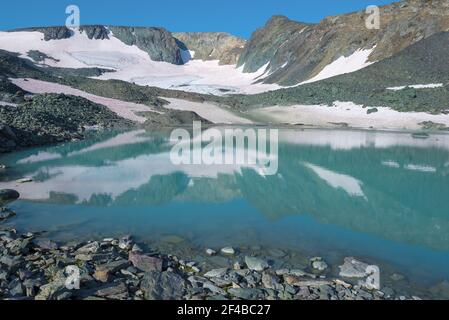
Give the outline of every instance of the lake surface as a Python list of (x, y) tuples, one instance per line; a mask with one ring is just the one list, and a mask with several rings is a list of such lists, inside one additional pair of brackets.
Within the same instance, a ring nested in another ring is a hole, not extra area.
[[(51, 238), (58, 240), (84, 239), (132, 234), (140, 240), (155, 245), (166, 239), (185, 239), (196, 248), (212, 247), (218, 249), (224, 246), (278, 248), (323, 256), (336, 267), (344, 256), (353, 256), (377, 263), (403, 274), (415, 284), (431, 285), (449, 279), (449, 135), (435, 134), (419, 138), (409, 133), (401, 133), (307, 129), (303, 130), (281, 129), (279, 133), (278, 174), (267, 176), (256, 167), (240, 165), (174, 165), (170, 160), (171, 145), (168, 132), (135, 131), (94, 135), (85, 141), (27, 150), (0, 157), (9, 168), (0, 175), (0, 187), (18, 189), (22, 199), (11, 206), (19, 215), (7, 223), (20, 229), (37, 231), (46, 230)], [(18, 184), (16, 179), (30, 177), (34, 182)]]

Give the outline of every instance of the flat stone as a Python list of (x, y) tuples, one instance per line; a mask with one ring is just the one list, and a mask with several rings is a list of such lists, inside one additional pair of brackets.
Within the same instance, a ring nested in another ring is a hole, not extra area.
[(368, 276), (367, 269), (369, 266), (369, 264), (360, 261), (352, 257), (349, 257), (344, 259), (344, 264), (338, 268), (340, 268), (340, 274), (339, 272), (340, 277), (349, 278), (364, 278)]
[(96, 270), (93, 276), (95, 279), (101, 282), (108, 282), (109, 279), (111, 275), (129, 266), (130, 262), (126, 260), (118, 260), (101, 265), (97, 266)]
[(212, 249), (206, 249), (206, 254), (209, 256), (214, 256), (216, 253), (216, 251)]
[(264, 260), (259, 258), (246, 256), (245, 258), (245, 262), (248, 268), (251, 270), (260, 272), (265, 270), (269, 268), (269, 264)]
[(128, 289), (125, 283), (121, 282), (117, 284), (110, 284), (103, 287), (95, 291), (95, 295), (99, 297), (108, 298), (114, 298), (125, 299), (128, 295)]
[(77, 254), (75, 257), (75, 259), (79, 261), (83, 261), (87, 262), (92, 261), (96, 262), (97, 261), (103, 261), (108, 259), (112, 256), (109, 254)]
[(155, 257), (152, 257), (135, 252), (131, 252), (129, 255), (129, 260), (133, 265), (136, 268), (140, 270), (145, 272), (158, 271), (162, 271), (163, 265), (163, 260)]
[(222, 248), (221, 251), (223, 254), (228, 255), (235, 255), (235, 249), (231, 247), (224, 247), (226, 248)]
[(177, 274), (172, 272), (166, 272), (153, 271), (146, 273), (141, 283), (141, 289), (145, 294), (145, 300), (180, 300), (184, 297), (186, 289), (186, 283), (184, 279)]
[(79, 254), (93, 254), (97, 253), (100, 249), (100, 244), (97, 242), (93, 242), (88, 244), (87, 244), (80, 248), (76, 250), (76, 253)]
[(270, 289), (278, 290), (283, 287), (280, 284), (280, 280), (278, 276), (277, 276), (272, 272), (263, 272), (262, 277), (262, 284), (263, 284), (265, 288)]
[(217, 278), (222, 277), (226, 275), (229, 269), (227, 268), (218, 268), (220, 269), (215, 269), (211, 270), (204, 275), (205, 277), (210, 278)]
[(238, 298), (246, 300), (260, 300), (264, 299), (264, 295), (263, 291), (259, 289), (245, 288), (232, 288), (228, 290), (228, 293)]

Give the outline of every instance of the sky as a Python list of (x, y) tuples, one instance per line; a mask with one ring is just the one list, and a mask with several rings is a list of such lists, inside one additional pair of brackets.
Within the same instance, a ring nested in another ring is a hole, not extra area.
[(17, 0), (15, 1), (2, 1), (0, 13), (0, 30), (7, 30), (26, 27), (64, 25), (67, 17), (65, 10), (67, 6), (73, 4), (79, 6), (81, 14), (81, 24), (92, 24), (163, 27), (173, 32), (186, 31), (218, 31), (227, 32), (245, 38), (249, 38), (252, 32), (265, 24), (272, 15), (285, 15), (294, 20), (304, 22), (318, 22), (326, 16), (356, 11), (365, 9), (369, 5), (382, 5), (394, 2), (390, 0), (247, 0), (100, 0)]

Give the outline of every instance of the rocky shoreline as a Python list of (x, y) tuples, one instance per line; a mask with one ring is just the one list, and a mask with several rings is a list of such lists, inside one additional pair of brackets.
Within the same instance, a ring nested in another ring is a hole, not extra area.
[(340, 278), (327, 277), (328, 265), (321, 257), (311, 258), (308, 269), (276, 268), (267, 260), (254, 256), (240, 256), (239, 249), (229, 247), (216, 250), (204, 248), (203, 256), (224, 256), (235, 263), (223, 268), (210, 269), (198, 261), (184, 260), (180, 257), (168, 253), (151, 250), (144, 252), (143, 247), (133, 241), (132, 236), (126, 236), (119, 239), (112, 238), (85, 242), (75, 242), (60, 244), (45, 238), (45, 233), (30, 233), (20, 234), (14, 229), (0, 225), (0, 299), (17, 300), (229, 300), (385, 300), (420, 299), (414, 296), (399, 296), (391, 289), (386, 287), (378, 288), (367, 281), (367, 264), (354, 258), (346, 258), (340, 269)]

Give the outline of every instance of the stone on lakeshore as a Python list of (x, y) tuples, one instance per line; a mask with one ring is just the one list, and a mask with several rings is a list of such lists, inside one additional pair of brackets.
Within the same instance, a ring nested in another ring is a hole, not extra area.
[(352, 257), (348, 257), (344, 259), (344, 264), (338, 268), (340, 268), (340, 274), (339, 272), (340, 277), (347, 278), (364, 278), (369, 275), (367, 271), (369, 264), (360, 261)]
[(99, 243), (95, 241), (96, 242), (89, 243), (76, 250), (76, 253), (79, 254), (93, 254), (97, 253), (100, 249), (100, 245)]
[(122, 300), (128, 298), (128, 289), (125, 283), (121, 282), (119, 283), (115, 283), (106, 285), (95, 291), (95, 295), (102, 298), (107, 298), (111, 299)]
[(34, 244), (40, 249), (46, 251), (50, 250), (54, 250), (58, 248), (58, 245), (54, 242), (50, 240), (44, 239), (38, 239), (34, 241)]
[(264, 260), (259, 258), (246, 256), (245, 258), (245, 262), (248, 268), (251, 270), (260, 272), (265, 270), (269, 268), (269, 263)]
[(24, 254), (28, 253), (31, 240), (30, 238), (26, 239), (22, 238), (18, 238), (10, 242), (6, 245), (6, 247), (12, 254), (16, 254), (16, 255), (20, 254)]
[(8, 189), (4, 189), (0, 190), (0, 207), (3, 207), (12, 202), (16, 200), (20, 197), (20, 195), (16, 190)]
[(222, 277), (226, 275), (228, 271), (228, 268), (218, 268), (220, 269), (215, 269), (211, 270), (204, 275), (205, 277), (209, 278), (213, 278)]
[(76, 260), (81, 261), (87, 262), (92, 261), (94, 262), (106, 260), (112, 257), (111, 256), (110, 254), (77, 254), (75, 257)]
[(231, 247), (224, 247), (226, 248), (222, 248), (221, 251), (223, 254), (228, 255), (235, 255), (235, 249)]
[(7, 168), (6, 165), (2, 164), (0, 164), (0, 170), (3, 170)]
[(216, 253), (216, 251), (212, 249), (206, 249), (206, 254), (209, 256), (214, 256)]
[(133, 265), (136, 268), (140, 270), (145, 272), (158, 271), (162, 271), (163, 267), (163, 260), (155, 257), (152, 257), (135, 252), (131, 252), (129, 255), (129, 260)]
[(184, 297), (186, 289), (186, 283), (184, 279), (177, 274), (172, 272), (166, 272), (153, 271), (146, 273), (141, 283), (141, 289), (145, 294), (145, 300), (180, 300)]
[(97, 266), (96, 270), (93, 276), (98, 281), (106, 283), (109, 279), (111, 275), (129, 266), (130, 262), (125, 260), (118, 260), (101, 265)]
[(209, 281), (208, 281), (203, 284), (203, 288), (208, 290), (215, 294), (224, 295), (226, 295), (226, 292), (222, 289), (215, 285)]
[(63, 281), (58, 280), (47, 284), (40, 287), (40, 292), (36, 295), (35, 300), (59, 300), (63, 297), (67, 297), (67, 294), (71, 294), (69, 290), (65, 287), (65, 282)]
[(322, 258), (319, 257), (311, 259), (311, 264), (313, 269), (317, 271), (322, 272), (328, 269), (329, 266), (328, 265)]
[(17, 214), (13, 211), (8, 209), (2, 208), (4, 209), (0, 209), (0, 221), (5, 220), (6, 220), (15, 216)]
[(133, 243), (131, 236), (125, 236), (120, 239), (119, 242), (118, 246), (121, 250), (128, 251), (132, 249)]
[(139, 245), (138, 244), (134, 244), (131, 250), (134, 253), (142, 253), (143, 251)]
[(232, 288), (228, 290), (228, 293), (238, 298), (246, 300), (262, 300), (264, 299), (264, 295), (263, 291), (259, 289), (245, 288)]
[(262, 284), (263, 284), (265, 288), (269, 289), (280, 290), (282, 287), (282, 285), (280, 285), (280, 281), (279, 277), (277, 277), (275, 273), (271, 272), (263, 272), (262, 277)]

